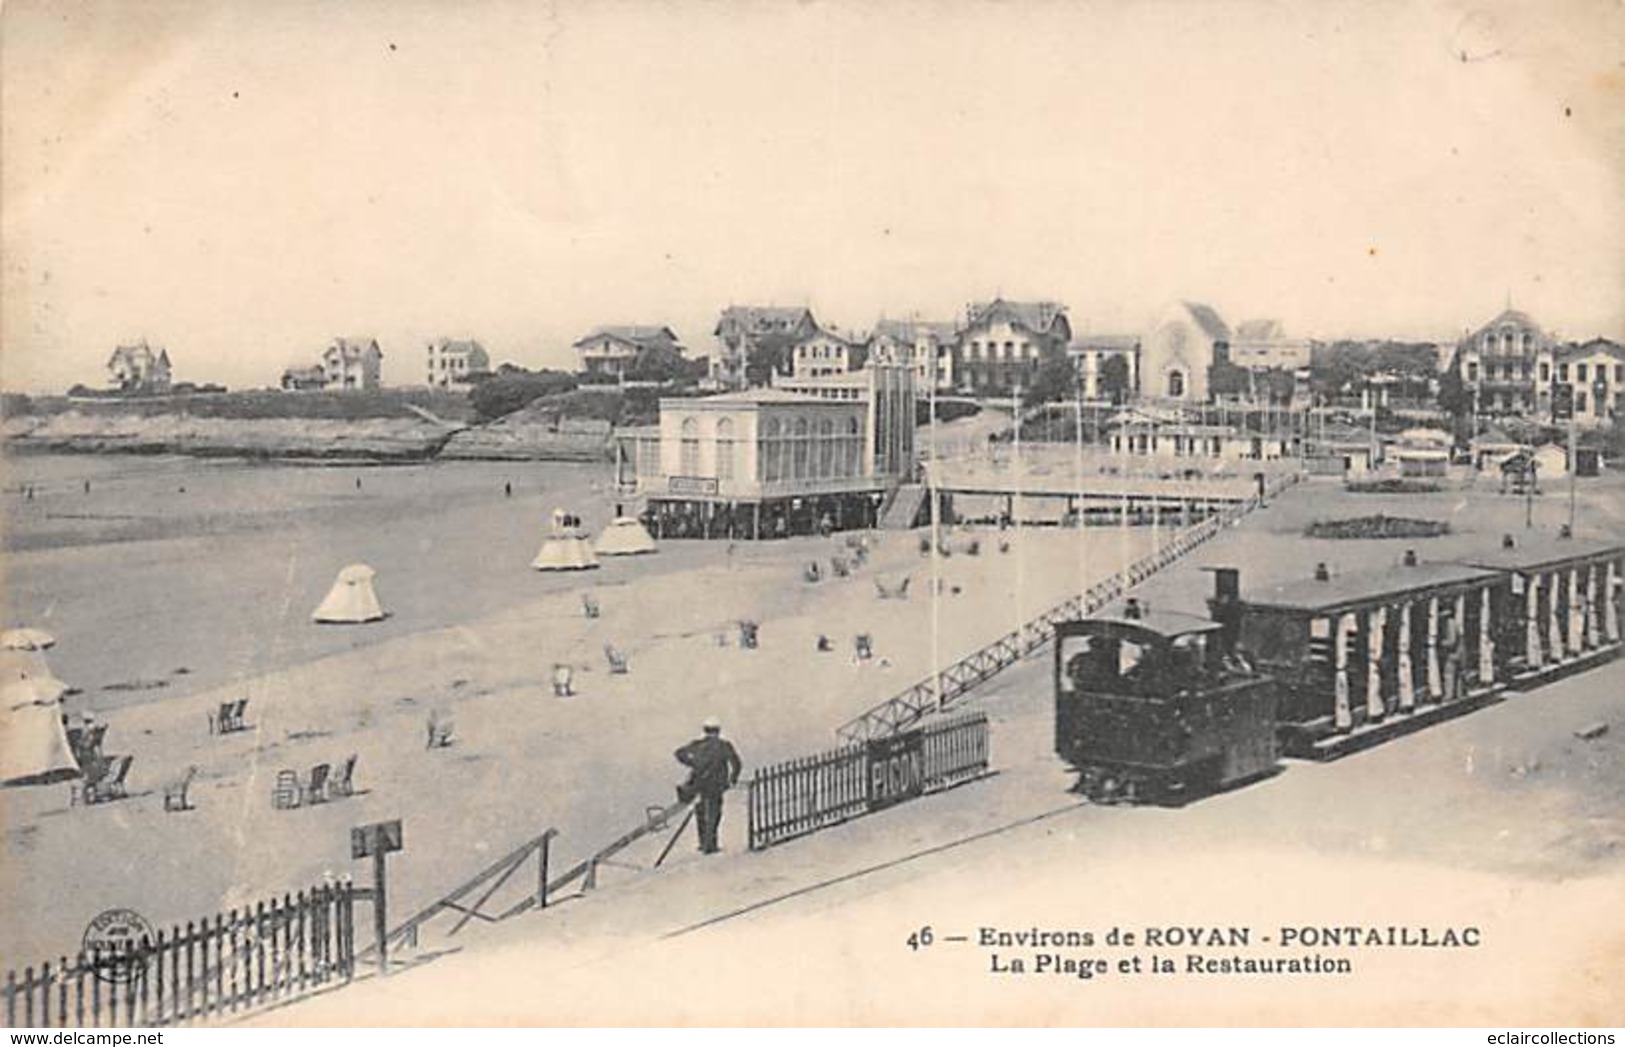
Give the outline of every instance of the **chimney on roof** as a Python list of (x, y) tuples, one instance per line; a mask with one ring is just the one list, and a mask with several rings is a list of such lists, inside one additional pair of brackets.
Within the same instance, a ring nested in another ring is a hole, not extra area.
[(1402, 562), (1405, 567), (1413, 567), (1417, 566), (1418, 561), (1416, 553), (1414, 549), (1406, 549), (1404, 552)]
[(1134, 597), (1130, 597), (1126, 600), (1123, 612), (1123, 618), (1130, 620), (1140, 620), (1143, 616), (1143, 611), (1139, 600)]
[(1510, 534), (1503, 534), (1501, 545), (1503, 549), (1511, 549), (1515, 548), (1515, 538)]
[(1329, 581), (1330, 577), (1329, 570), (1325, 562), (1320, 562), (1316, 564), (1314, 572), (1314, 579), (1317, 581)]

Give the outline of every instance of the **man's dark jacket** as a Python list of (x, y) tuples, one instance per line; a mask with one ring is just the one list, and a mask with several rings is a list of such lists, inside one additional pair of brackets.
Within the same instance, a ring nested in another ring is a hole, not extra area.
[(742, 763), (734, 747), (719, 736), (709, 735), (685, 744), (673, 754), (678, 761), (691, 768), (691, 774), (686, 787), (696, 794), (719, 795), (736, 782), (742, 770)]

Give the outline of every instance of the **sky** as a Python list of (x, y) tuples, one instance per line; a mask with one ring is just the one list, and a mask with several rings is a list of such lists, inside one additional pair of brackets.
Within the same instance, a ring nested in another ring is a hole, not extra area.
[(570, 367), (572, 342), (600, 323), (667, 323), (699, 354), (728, 303), (810, 305), (822, 321), (852, 332), (882, 316), (957, 319), (968, 302), (998, 295), (1063, 301), (1076, 332), (1140, 332), (1173, 299), (1208, 301), (1229, 321), (1277, 316), (1294, 336), (1453, 339), (1512, 303), (1564, 338), (1625, 337), (1625, 5), (1616, 0), (1461, 5), (1437, 0), (1076, 2), (942, 0), (508, 3), (501, 0), (70, 3), (9, 0), (0, 14), (0, 386), (33, 392), (102, 384), (112, 347), (141, 337), (169, 349), (177, 379), (262, 388), (342, 334), (380, 339), (387, 385), (415, 381), (430, 337), (477, 337), (499, 362)]

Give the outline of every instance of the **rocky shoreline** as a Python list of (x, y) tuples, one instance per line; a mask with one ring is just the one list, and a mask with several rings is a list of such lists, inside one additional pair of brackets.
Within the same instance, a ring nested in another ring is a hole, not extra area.
[(131, 454), (307, 460), (402, 462), (438, 459), (489, 460), (601, 461), (610, 457), (612, 430), (606, 425), (549, 426), (500, 421), (484, 426), (439, 425), (424, 418), (377, 418), (353, 420), (310, 418), (235, 419), (178, 415), (141, 415), (69, 411), (58, 414), (11, 416), (0, 423), (0, 444), (6, 453)]

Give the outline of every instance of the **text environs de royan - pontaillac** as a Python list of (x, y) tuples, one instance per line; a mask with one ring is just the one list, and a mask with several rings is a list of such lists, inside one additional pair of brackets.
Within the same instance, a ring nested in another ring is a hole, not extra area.
[(985, 948), (1091, 948), (1096, 946), (1173, 948), (1188, 947), (1219, 947), (1242, 948), (1263, 944), (1286, 948), (1477, 948), (1482, 942), (1482, 931), (1476, 926), (1364, 925), (1283, 925), (1263, 931), (1249, 926), (1220, 925), (1116, 927), (1103, 931), (1074, 928), (1014, 928), (978, 927), (977, 944)]
[[(1279, 926), (1267, 932), (1244, 926), (1194, 926), (1126, 928), (1113, 927), (1105, 931), (1032, 928), (1019, 930), (979, 927), (976, 943), (988, 951), (990, 974), (1066, 975), (1086, 981), (1110, 973), (1129, 975), (1350, 975), (1354, 967), (1347, 957), (1305, 950), (1438, 949), (1477, 948), (1483, 937), (1478, 927), (1438, 927), (1389, 925)], [(1095, 948), (1099, 944), (1115, 950), (1138, 949), (1169, 949), (1172, 953), (1117, 953), (1111, 958), (1060, 951)], [(1247, 955), (1229, 951), (1238, 949), (1268, 950)], [(1225, 949), (1225, 954), (1190, 951)], [(1277, 950), (1296, 950), (1297, 955), (1283, 955)]]

